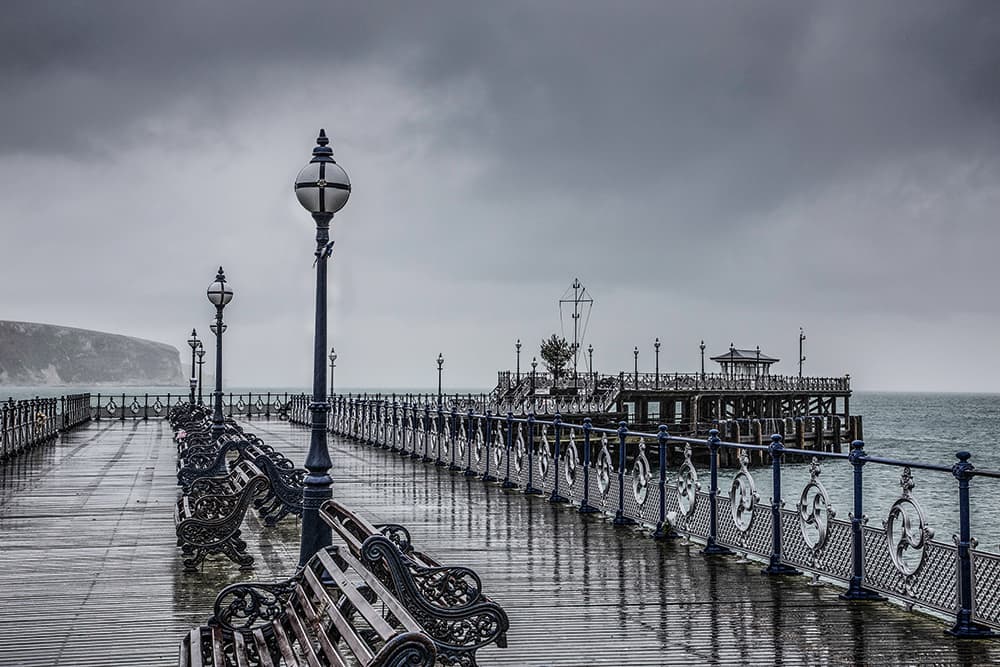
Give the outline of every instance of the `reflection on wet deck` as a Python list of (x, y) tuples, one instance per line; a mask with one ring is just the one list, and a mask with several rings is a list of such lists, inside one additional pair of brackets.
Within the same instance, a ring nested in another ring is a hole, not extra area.
[[(1000, 660), (999, 644), (946, 638), (943, 623), (882, 603), (845, 603), (830, 588), (808, 586), (806, 579), (770, 579), (759, 575), (759, 565), (703, 557), (682, 542), (656, 543), (630, 529), (615, 529), (606, 520), (472, 480), (446, 470), (338, 439), (332, 443), (336, 497), (377, 520), (406, 524), (417, 546), (446, 563), (468, 565), (481, 573), (486, 591), (507, 610), (511, 620), (510, 648), (480, 650), (482, 665), (651, 665), (681, 663), (764, 664), (885, 663), (981, 664)], [(223, 585), (246, 578), (266, 580), (287, 577), (297, 561), (297, 523), (287, 519), (280, 528), (262, 531), (252, 517), (245, 533), (258, 566), (248, 577), (222, 559), (212, 560), (200, 574), (183, 575), (174, 537), (175, 453), (168, 425), (162, 421), (93, 423), (5, 465), (0, 477), (0, 584), (5, 592), (0, 619), (0, 665), (175, 665), (177, 642), (184, 631), (208, 617), (215, 594)], [(303, 460), (309, 432), (283, 422), (254, 422), (247, 426), (292, 459)]]

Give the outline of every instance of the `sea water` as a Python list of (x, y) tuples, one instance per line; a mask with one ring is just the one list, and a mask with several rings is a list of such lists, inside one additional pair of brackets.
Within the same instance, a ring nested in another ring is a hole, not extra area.
[[(1000, 471), (1000, 394), (858, 392), (852, 396), (852, 413), (864, 415), (865, 450), (869, 455), (949, 466), (957, 461), (955, 453), (962, 450), (972, 452), (971, 462), (978, 468)], [(911, 470), (914, 487), (909, 493), (923, 508), (936, 539), (950, 543), (952, 534), (958, 533), (958, 503), (957, 480), (949, 473)], [(977, 538), (981, 549), (1000, 552), (1000, 480), (978, 477), (973, 480), (971, 498), (973, 536)], [(871, 525), (881, 526), (893, 504), (902, 494), (900, 483), (902, 468), (870, 464), (864, 467), (864, 513)], [(845, 461), (821, 460), (819, 479), (827, 490), (837, 518), (846, 520), (853, 507), (853, 468)], [(804, 486), (810, 480), (810, 464), (790, 463), (782, 466), (782, 499), (787, 508), (794, 509)], [(99, 387), (90, 390), (95, 395), (170, 395), (184, 399), (190, 391), (185, 387)], [(60, 396), (82, 390), (68, 387), (2, 387), (0, 399)], [(773, 495), (770, 467), (755, 467), (752, 471), (761, 500), (768, 503)], [(226, 387), (226, 393), (302, 393), (308, 390), (303, 387)], [(402, 388), (345, 388), (344, 393), (392, 394), (427, 393), (426, 389)], [(728, 493), (735, 470), (721, 470), (719, 488), (723, 494)], [(700, 471), (703, 487), (707, 489), (707, 471)], [(485, 390), (468, 388), (458, 393), (481, 393)]]

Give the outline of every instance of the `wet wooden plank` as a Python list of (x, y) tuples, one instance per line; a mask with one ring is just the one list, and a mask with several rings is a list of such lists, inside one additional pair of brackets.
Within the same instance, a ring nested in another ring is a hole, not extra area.
[[(579, 665), (909, 663), (978, 664), (1000, 661), (1000, 648), (992, 642), (959, 642), (943, 635), (944, 624), (883, 603), (849, 604), (839, 600), (835, 589), (808, 586), (805, 579), (773, 580), (759, 575), (759, 565), (707, 559), (680, 542), (656, 543), (630, 529), (616, 529), (601, 518), (580, 516), (569, 507), (553, 505), (386, 452), (338, 439), (332, 445), (336, 497), (372, 519), (406, 524), (417, 546), (445, 563), (469, 565), (481, 574), (486, 592), (506, 609), (511, 621), (508, 649), (487, 648), (479, 651), (482, 665)], [(258, 569), (248, 578), (223, 558), (212, 559), (199, 574), (183, 575), (172, 516), (176, 496), (174, 447), (166, 422), (93, 423), (0, 468), (0, 665), (53, 666), (176, 664), (179, 639), (210, 614), (215, 593), (227, 584), (249, 578), (280, 579), (293, 571), (298, 558), (298, 524), (286, 519), (278, 529), (262, 531), (254, 520), (244, 532)], [(308, 445), (308, 431), (280, 421), (255, 421), (246, 426), (294, 460), (302, 461)]]

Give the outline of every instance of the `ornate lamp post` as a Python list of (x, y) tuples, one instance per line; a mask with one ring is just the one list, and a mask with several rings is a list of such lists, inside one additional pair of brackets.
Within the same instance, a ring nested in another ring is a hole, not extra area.
[(189, 382), (190, 386), (190, 403), (193, 405), (195, 401), (195, 391), (197, 382), (195, 373), (196, 367), (196, 352), (200, 344), (197, 334), (195, 329), (192, 329), (191, 339), (190, 337), (187, 342), (191, 348), (191, 373)]
[(736, 377), (734, 360), (735, 352), (734, 342), (731, 342), (730, 349), (730, 361), (729, 370), (731, 378), (735, 378)]
[(531, 364), (532, 370), (530, 378), (531, 379), (530, 386), (531, 393), (532, 399), (532, 410), (535, 411), (537, 404), (537, 400), (535, 396), (536, 378), (537, 358), (533, 357)]
[(330, 365), (330, 384), (329, 391), (330, 395), (334, 395), (334, 371), (335, 371), (337, 355), (333, 347), (332, 347), (329, 355)]
[(806, 339), (803, 328), (800, 326), (799, 347), (798, 376), (800, 378), (802, 378), (803, 372), (803, 363), (806, 359), (803, 353), (803, 344)]
[(198, 404), (203, 406), (203, 367), (205, 363), (204, 358), (206, 353), (203, 345), (200, 342), (197, 352), (196, 350), (198, 369)]
[(215, 321), (210, 327), (216, 338), (216, 364), (212, 437), (218, 439), (223, 433), (225, 428), (222, 407), (222, 360), (223, 348), (222, 339), (226, 326), (223, 322), (223, 308), (233, 299), (233, 291), (231, 285), (227, 281), (222, 267), (220, 266), (215, 281), (210, 284), (207, 290), (207, 299), (216, 307), (216, 316)]
[(444, 361), (443, 354), (439, 353), (437, 360), (438, 379), (438, 383), (437, 398), (438, 406), (442, 406), (442, 372)]
[(516, 353), (516, 384), (520, 384), (520, 359), (521, 349), (522, 345), (520, 339), (518, 338), (515, 345)]
[(659, 354), (661, 345), (658, 337), (657, 336), (654, 343), (655, 355), (655, 388), (659, 390)]
[(593, 348), (592, 344), (588, 344), (588, 369), (593, 383), (592, 392), (596, 392), (596, 376), (593, 370)]
[(300, 548), (300, 568), (316, 553), (331, 544), (331, 529), (320, 519), (318, 511), (323, 502), (332, 496), (332, 480), (329, 474), (331, 463), (326, 440), (326, 417), (331, 407), (327, 401), (325, 357), (327, 330), (327, 261), (334, 245), (330, 240), (330, 224), (333, 217), (346, 203), (352, 189), (346, 173), (335, 161), (325, 130), (321, 129), (310, 161), (295, 178), (294, 190), (300, 204), (311, 213), (316, 225), (315, 248), (316, 284), (314, 350), (313, 395), (310, 403), (311, 427), (310, 447), (304, 466), (309, 472), (303, 482), (302, 534)]
[(701, 377), (703, 381), (705, 377), (705, 352), (706, 346), (703, 339), (700, 343), (701, 363)]
[(634, 346), (634, 389), (638, 391), (638, 356), (639, 352), (637, 346)]

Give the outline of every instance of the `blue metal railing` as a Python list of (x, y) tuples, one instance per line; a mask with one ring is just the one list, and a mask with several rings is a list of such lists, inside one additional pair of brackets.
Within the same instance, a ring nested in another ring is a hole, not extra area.
[[(973, 467), (969, 453), (958, 451), (955, 465), (932, 464), (867, 455), (862, 441), (853, 441), (850, 454), (787, 448), (778, 433), (765, 445), (725, 442), (714, 430), (706, 440), (671, 436), (662, 425), (655, 433), (633, 431), (622, 421), (616, 428), (563, 422), (559, 415), (551, 419), (484, 412), (427, 402), (413, 403), (334, 396), (329, 425), (332, 432), (424, 461), (449, 465), (453, 469), (529, 493), (548, 494), (549, 501), (571, 503), (583, 512), (604, 512), (617, 525), (637, 524), (652, 529), (651, 536), (662, 539), (678, 537), (703, 544), (705, 555), (735, 554), (763, 562), (765, 575), (807, 574), (844, 587), (844, 599), (889, 599), (955, 620), (950, 632), (959, 636), (983, 636), (1000, 627), (1000, 555), (980, 550), (971, 533), (970, 498), (974, 479), (1000, 479), (1000, 472)], [(913, 470), (957, 485), (958, 518), (952, 542), (937, 540), (922, 506), (914, 492)], [(865, 467), (898, 472), (900, 489), (879, 526), (870, 524), (865, 513), (874, 511), (864, 496)], [(846, 465), (853, 478), (852, 510), (846, 519), (838, 517), (819, 473)], [(751, 451), (770, 460), (771, 502), (763, 502), (747, 464)], [(804, 457), (810, 462), (808, 480), (792, 495), (781, 477), (789, 455)], [(308, 423), (308, 397), (289, 398), (289, 417), (293, 422)], [(720, 488), (720, 455), (728, 450), (741, 465), (726, 475), (729, 488)], [(708, 491), (701, 490), (703, 475), (708, 475)], [(680, 448), (680, 461), (669, 459)]]

